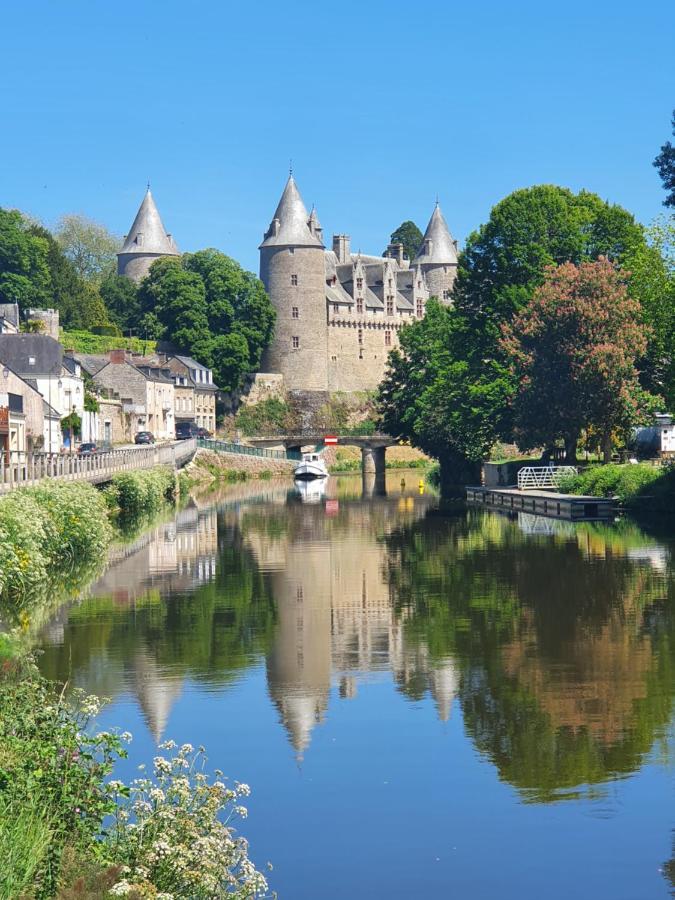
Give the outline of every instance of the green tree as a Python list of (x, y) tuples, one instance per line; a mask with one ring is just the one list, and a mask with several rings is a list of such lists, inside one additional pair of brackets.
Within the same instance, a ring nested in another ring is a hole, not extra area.
[(143, 335), (169, 341), (178, 349), (193, 356), (201, 363), (213, 368), (215, 380), (222, 389), (231, 391), (241, 386), (245, 375), (259, 366), (263, 350), (270, 340), (273, 332), (275, 313), (259, 279), (242, 269), (236, 261), (212, 248), (181, 257), (157, 260), (139, 287), (140, 329)]
[(650, 409), (650, 398), (640, 387), (635, 362), (647, 349), (647, 329), (642, 323), (639, 303), (629, 296), (620, 273), (607, 259), (578, 265), (568, 263), (546, 269), (544, 284), (536, 288), (532, 300), (504, 329), (501, 347), (508, 355), (519, 387), (514, 400), (515, 435), (519, 446), (526, 450), (541, 446), (551, 447), (558, 440), (564, 440), (567, 462), (575, 462), (577, 445), (582, 429), (592, 429), (600, 435), (606, 461), (610, 462), (613, 432), (626, 430), (645, 419)]
[(31, 224), (27, 231), (35, 238), (41, 241), (46, 250), (45, 258), (49, 274), (49, 292), (42, 300), (41, 305), (59, 309), (61, 325), (65, 328), (75, 330), (80, 329), (87, 330), (96, 325), (106, 324), (108, 320), (107, 311), (96, 286), (79, 277), (72, 263), (66, 256), (54, 237), (43, 225)]
[(391, 235), (390, 240), (391, 244), (402, 243), (405, 255), (409, 260), (413, 260), (417, 253), (423, 241), (423, 234), (414, 222), (407, 220), (402, 223)]
[(388, 368), (379, 390), (378, 402), (384, 430), (411, 443), (440, 461), (443, 493), (455, 493), (460, 485), (479, 481), (481, 461), (486, 457), (497, 438), (510, 390), (508, 372), (499, 362), (482, 356), (471, 333), (471, 325), (463, 315), (433, 300), (427, 304), (425, 317), (404, 328), (400, 334), (400, 348), (390, 354)]
[(475, 324), (477, 336), (482, 335), (485, 351), (494, 349), (501, 323), (509, 320), (531, 299), (534, 289), (543, 282), (546, 267), (567, 262), (580, 263), (604, 256), (614, 262), (622, 263), (626, 255), (644, 240), (641, 228), (630, 213), (618, 206), (610, 205), (594, 194), (584, 191), (576, 195), (567, 189), (551, 185), (541, 185), (513, 192), (494, 207), (487, 223), (469, 236), (465, 249), (460, 257), (455, 291), (456, 305)]
[(107, 275), (114, 271), (116, 254), (121, 245), (120, 239), (98, 223), (82, 215), (68, 214), (59, 219), (55, 233), (55, 238), (68, 259), (72, 262), (76, 272), (81, 278), (98, 284)]
[(134, 331), (138, 329), (141, 317), (141, 307), (138, 295), (137, 285), (129, 278), (111, 272), (105, 276), (100, 285), (100, 293), (107, 309), (110, 320), (119, 326), (123, 332)]
[[(660, 152), (654, 161), (654, 165), (657, 169), (661, 178), (663, 186), (667, 193), (664, 203), (665, 206), (675, 207), (675, 146), (668, 140), (661, 148)], [(672, 127), (673, 134), (675, 137), (675, 110), (673, 110)]]
[(628, 285), (630, 294), (639, 299), (645, 323), (649, 326), (648, 349), (639, 366), (642, 386), (649, 391), (664, 397), (668, 408), (672, 408), (675, 403), (675, 217), (659, 217), (652, 225), (645, 229), (646, 242), (638, 244), (626, 257), (624, 269), (630, 274)]
[(17, 303), (21, 309), (31, 306), (48, 306), (51, 298), (51, 279), (48, 259), (49, 245), (42, 235), (35, 234), (21, 214), (15, 210), (7, 210), (0, 208), (0, 303)]

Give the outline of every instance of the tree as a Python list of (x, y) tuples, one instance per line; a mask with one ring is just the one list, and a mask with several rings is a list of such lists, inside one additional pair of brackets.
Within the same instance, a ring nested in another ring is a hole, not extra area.
[(648, 346), (646, 354), (638, 365), (642, 385), (646, 390), (664, 397), (667, 408), (675, 407), (675, 216), (657, 218), (645, 231), (646, 243), (639, 244), (626, 257), (624, 270), (629, 276), (628, 288), (631, 295), (639, 299), (644, 320), (649, 327)]
[[(661, 151), (655, 159), (653, 164), (658, 170), (663, 186), (667, 193), (666, 199), (664, 201), (665, 206), (675, 207), (675, 147), (669, 140), (661, 146)], [(675, 110), (673, 110), (672, 127), (673, 134), (675, 137)]]
[(29, 234), (42, 241), (46, 251), (45, 257), (49, 275), (49, 290), (40, 305), (55, 308), (60, 312), (60, 324), (67, 330), (88, 329), (95, 325), (107, 324), (108, 320), (107, 311), (96, 286), (79, 277), (72, 263), (66, 256), (54, 237), (43, 225), (31, 224), (28, 229)]
[(243, 270), (236, 261), (211, 248), (184, 256), (180, 259), (173, 257), (156, 261), (139, 287), (140, 327), (143, 334), (169, 341), (178, 349), (193, 356), (201, 363), (213, 368), (215, 380), (223, 390), (232, 391), (240, 387), (246, 374), (259, 367), (263, 350), (271, 339), (276, 315), (262, 284), (254, 275)]
[(605, 258), (592, 262), (547, 267), (543, 284), (536, 288), (533, 298), (511, 323), (504, 325), (501, 346), (508, 356), (519, 385), (514, 401), (514, 422), (517, 441), (522, 449), (553, 445), (558, 440), (564, 440), (567, 462), (575, 462), (577, 444), (582, 430), (592, 428), (600, 434), (607, 462), (611, 454), (611, 434), (618, 429), (626, 430), (645, 419), (651, 398), (640, 387), (635, 362), (647, 349), (647, 329), (642, 322), (639, 303), (628, 294), (624, 280), (616, 267)]
[(433, 300), (427, 304), (425, 316), (400, 331), (400, 348), (390, 354), (387, 372), (379, 390), (378, 400), (384, 431), (408, 441), (440, 461), (443, 493), (454, 493), (460, 485), (480, 481), (480, 464), (496, 441), (509, 394), (509, 382), (506, 371), (497, 361), (482, 357), (471, 334), (471, 326), (461, 314)]
[(141, 316), (141, 309), (137, 286), (131, 279), (124, 276), (119, 276), (112, 272), (105, 276), (100, 285), (100, 293), (107, 309), (110, 320), (119, 326), (122, 331), (137, 330)]
[(7, 210), (0, 208), (0, 303), (17, 303), (22, 310), (31, 306), (48, 306), (51, 298), (51, 278), (47, 259), (49, 247), (47, 241), (40, 235), (33, 233), (24, 217), (17, 210)]
[(423, 241), (423, 234), (414, 222), (407, 220), (400, 225), (391, 235), (390, 240), (391, 244), (402, 243), (404, 250), (404, 254), (409, 260), (413, 260), (417, 253)]
[(513, 192), (494, 207), (487, 223), (469, 236), (465, 249), (460, 257), (455, 292), (456, 306), (465, 313), (483, 335), (486, 352), (493, 348), (499, 336), (501, 323), (509, 320), (531, 300), (534, 289), (543, 282), (546, 266), (570, 262), (577, 264), (603, 256), (620, 264), (628, 252), (644, 241), (642, 230), (630, 213), (618, 206), (610, 205), (594, 194), (584, 191), (576, 195), (567, 189), (551, 185), (541, 185)]
[(99, 284), (103, 278), (114, 270), (116, 254), (121, 245), (121, 240), (98, 223), (82, 215), (70, 214), (62, 216), (56, 227), (55, 237), (59, 245), (73, 265), (77, 274), (84, 279)]

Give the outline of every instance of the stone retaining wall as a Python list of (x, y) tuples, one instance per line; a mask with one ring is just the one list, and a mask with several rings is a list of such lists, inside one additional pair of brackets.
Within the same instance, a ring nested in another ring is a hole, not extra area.
[(199, 449), (188, 469), (188, 474), (197, 476), (199, 469), (208, 466), (214, 466), (225, 471), (234, 471), (245, 472), (253, 476), (258, 475), (262, 472), (270, 472), (275, 476), (292, 475), (297, 462), (290, 460), (276, 459), (264, 457), (250, 456), (240, 454)]

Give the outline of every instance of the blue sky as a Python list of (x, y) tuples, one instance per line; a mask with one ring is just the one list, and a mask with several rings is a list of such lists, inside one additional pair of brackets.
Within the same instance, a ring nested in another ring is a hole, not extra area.
[(589, 189), (628, 208), (645, 223), (662, 211), (663, 190), (651, 161), (670, 134), (670, 116), (675, 103), (675, 6), (670, 2), (485, 2), (343, 2), (231, 3), (212, 0), (112, 3), (91, 0), (3, 3), (1, 34), (4, 86), (0, 99), (0, 204), (24, 210), (50, 224), (65, 212), (83, 212), (121, 234), (129, 228), (149, 178), (164, 221), (183, 251), (215, 245), (257, 271), (257, 248), (284, 185), (290, 160), (307, 206), (315, 202), (326, 235), (345, 230), (365, 253), (382, 251), (391, 230), (410, 217), (424, 229), (437, 193), (451, 229), (460, 242), (488, 217), (491, 206), (515, 188), (546, 182)]

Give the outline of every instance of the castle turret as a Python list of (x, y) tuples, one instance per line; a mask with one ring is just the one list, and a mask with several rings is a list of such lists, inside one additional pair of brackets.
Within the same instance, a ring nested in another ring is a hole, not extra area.
[(274, 338), (265, 354), (262, 364), (264, 371), (283, 374), (287, 385), (291, 389), (300, 384), (306, 391), (327, 391), (327, 337), (325, 261), (320, 225), (315, 211), (309, 216), (291, 173), (260, 249), (260, 276), (277, 313)]
[(452, 238), (445, 220), (437, 202), (433, 213), (427, 227), (422, 244), (411, 266), (418, 268), (424, 273), (430, 294), (442, 301), (449, 302), (457, 270), (458, 259), (456, 242)]
[(165, 256), (176, 256), (181, 255), (171, 235), (166, 232), (149, 187), (147, 191), (121, 250), (117, 255), (118, 261), (118, 275), (124, 275), (139, 283), (148, 273), (150, 267), (155, 259)]

